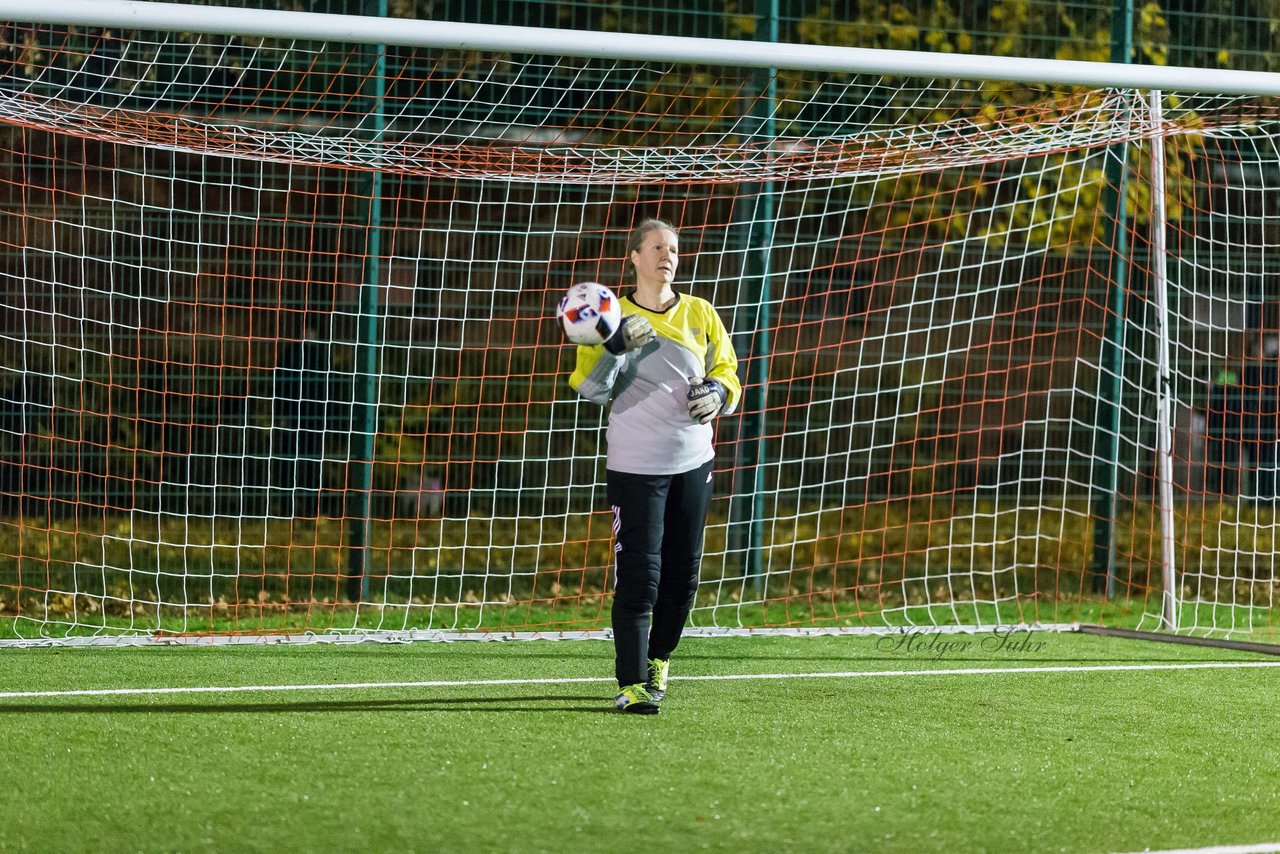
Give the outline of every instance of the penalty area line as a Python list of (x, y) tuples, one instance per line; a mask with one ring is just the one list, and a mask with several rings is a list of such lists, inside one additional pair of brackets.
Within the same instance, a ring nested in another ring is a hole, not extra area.
[[(558, 677), (550, 678), (404, 681), (279, 685), (197, 686), (0, 692), (0, 700), (49, 698), (203, 694), (267, 693), (307, 691), (332, 691), (545, 685), (613, 683), (610, 677)], [(1205, 662), (1025, 667), (848, 671), (792, 673), (699, 675), (672, 676), (673, 680), (682, 682), (811, 679), (910, 678), (914, 677), (1016, 675), (1109, 672), (1136, 672), (1272, 668), (1280, 667), (1280, 661)]]

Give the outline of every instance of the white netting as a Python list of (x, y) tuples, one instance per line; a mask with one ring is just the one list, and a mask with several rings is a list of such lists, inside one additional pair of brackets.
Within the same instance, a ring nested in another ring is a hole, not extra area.
[[(746, 387), (744, 414), (719, 424), (719, 482), (695, 623), (710, 626), (1160, 624), (1165, 564), (1176, 561), (1179, 628), (1244, 631), (1267, 625), (1274, 588), (1274, 465), (1262, 349), (1280, 319), (1270, 317), (1277, 117), (1250, 99), (1168, 95), (1163, 124), (1152, 122), (1145, 93), (628, 63), (191, 36), (85, 33), (36, 26), (10, 44), (0, 71), (0, 289), (0, 388), (6, 405), (0, 520), (0, 613), (21, 633), (541, 630), (592, 628), (607, 620), (611, 531), (603, 502), (601, 412), (567, 391), (568, 352), (549, 317), (559, 292), (583, 278), (618, 283), (629, 225), (653, 213), (682, 226), (682, 286), (713, 301), (734, 331)], [(1177, 546), (1171, 557), (1160, 546), (1154, 302), (1152, 152), (1165, 145)]]

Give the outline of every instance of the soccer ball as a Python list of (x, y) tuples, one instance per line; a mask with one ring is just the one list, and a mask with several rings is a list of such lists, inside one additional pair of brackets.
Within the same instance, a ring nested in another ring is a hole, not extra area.
[[(575, 344), (591, 346), (602, 343), (606, 337), (619, 327), (622, 319), (621, 305), (609, 287), (593, 282), (582, 282), (572, 286), (561, 300), (557, 310), (557, 317), (568, 339)], [(601, 325), (605, 330), (602, 335)]]

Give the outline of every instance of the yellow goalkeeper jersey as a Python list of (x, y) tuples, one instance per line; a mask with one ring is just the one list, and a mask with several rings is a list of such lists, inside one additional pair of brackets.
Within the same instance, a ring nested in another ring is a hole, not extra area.
[(570, 385), (583, 397), (601, 405), (611, 405), (606, 436), (608, 445), (607, 466), (612, 471), (651, 475), (678, 474), (698, 467), (713, 458), (713, 424), (699, 425), (688, 415), (687, 396), (690, 378), (699, 377), (716, 380), (724, 387), (727, 396), (722, 414), (733, 413), (741, 395), (736, 356), (730, 337), (713, 306), (706, 300), (686, 294), (677, 294), (675, 303), (663, 312), (650, 311), (636, 304), (628, 294), (620, 300), (624, 317), (635, 313), (648, 319), (657, 333), (657, 339), (640, 349), (620, 355), (611, 354), (601, 345), (578, 347)]

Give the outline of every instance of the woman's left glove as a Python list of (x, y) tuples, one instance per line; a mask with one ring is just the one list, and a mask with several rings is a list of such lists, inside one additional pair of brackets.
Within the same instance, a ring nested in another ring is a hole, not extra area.
[(692, 420), (700, 424), (708, 424), (721, 410), (727, 397), (724, 386), (719, 381), (698, 377), (689, 379), (689, 388), (687, 392), (687, 404), (689, 413)]

